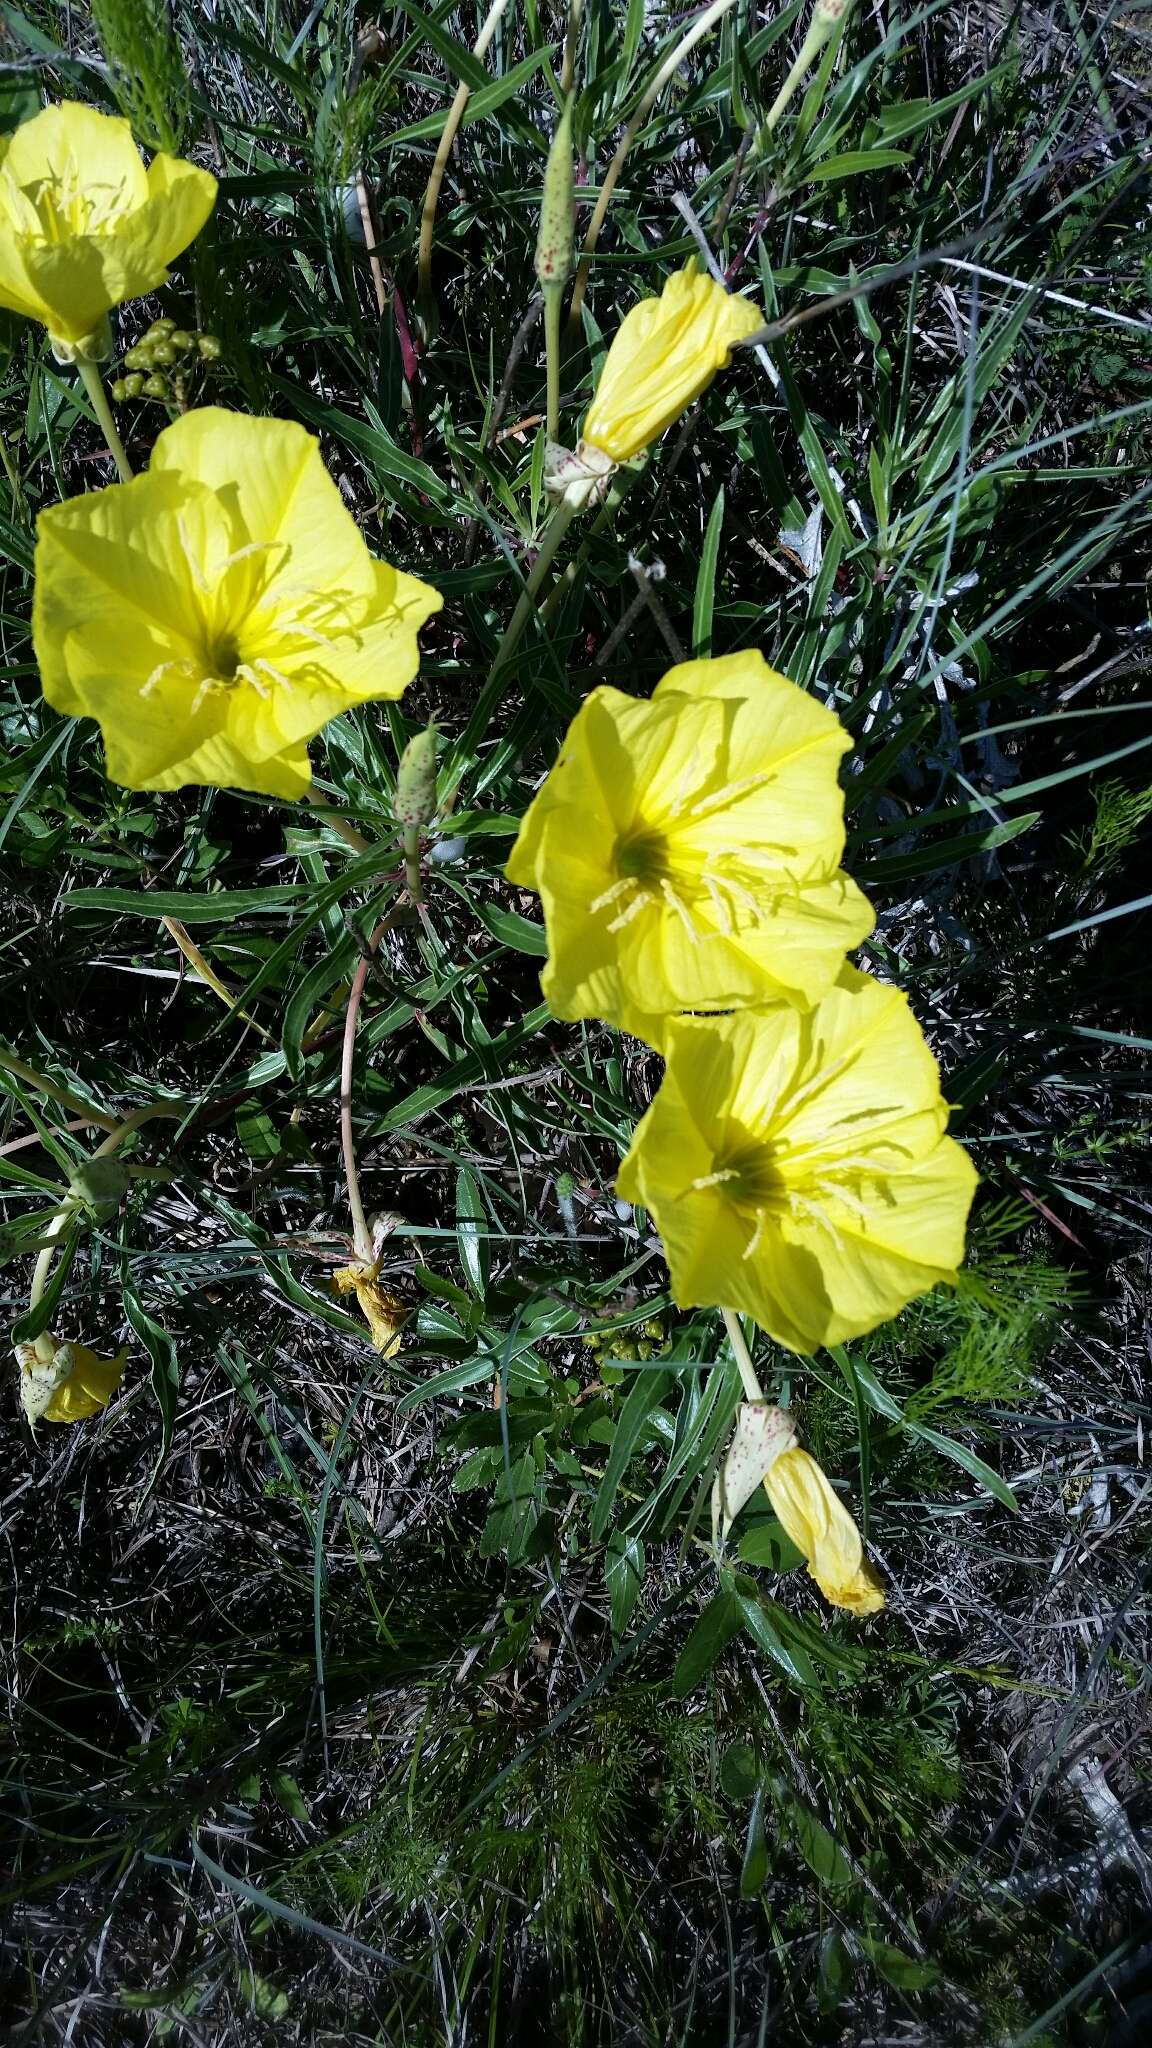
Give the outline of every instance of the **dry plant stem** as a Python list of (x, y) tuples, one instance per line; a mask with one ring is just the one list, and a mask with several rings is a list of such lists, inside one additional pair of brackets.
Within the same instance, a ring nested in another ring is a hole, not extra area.
[(254, 1030), (267, 1043), (272, 1041), (272, 1034), (247, 1012), (239, 1008), (236, 996), (216, 974), (181, 921), (164, 915), (160, 920), (195, 973), (232, 1011)]
[[(432, 246), (439, 196), (452, 147), (473, 88), (464, 81), (458, 89), (447, 117), (427, 185), (422, 209), (419, 250), (418, 295), (422, 307), (432, 304), (431, 278)], [(478, 61), (484, 57), (510, 0), (494, 0), (473, 47), (472, 56)]]
[(355, 1041), (359, 1010), (372, 961), (383, 937), (395, 921), (398, 905), (394, 907), (371, 934), (351, 984), (345, 1018), (341, 1064), (340, 1109), (341, 1144), (349, 1208), (352, 1220), (355, 1256), (364, 1264), (372, 1264), (374, 1248), (361, 1197), (352, 1121), (352, 1087)]
[(115, 423), (98, 365), (78, 357), (76, 368), (116, 466), (121, 483), (133, 481), (134, 473), (127, 457)]
[(98, 1126), (111, 1133), (117, 1129), (117, 1119), (113, 1116), (94, 1110), (76, 1095), (4, 1049), (0, 1048), (0, 1069), (23, 1081), (51, 1100), (72, 1111), (86, 1124)]
[(365, 853), (372, 850), (373, 843), (364, 838), (354, 826), (337, 810), (328, 806), (327, 800), (310, 788), (304, 795), (304, 800), (314, 807), (323, 810), (323, 821), (357, 853)]
[(643, 96), (616, 150), (601, 188), (585, 237), (569, 314), (570, 325), (575, 326), (579, 320), (594, 252), (618, 180), (632, 143), (664, 87), (703, 36), (729, 11), (735, 0), (712, 0), (712, 4), (699, 16), (662, 64)]
[(731, 1348), (740, 1374), (746, 1401), (763, 1403), (764, 1397), (737, 1315), (725, 1306), (722, 1313)]

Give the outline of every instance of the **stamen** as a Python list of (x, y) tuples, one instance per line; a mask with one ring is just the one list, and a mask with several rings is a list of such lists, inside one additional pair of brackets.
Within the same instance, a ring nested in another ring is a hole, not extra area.
[(626, 877), (619, 880), (590, 903), (589, 914), (595, 914), (609, 906), (623, 894), (639, 887), (637, 879), (633, 877)]
[(610, 922), (606, 929), (610, 932), (616, 932), (624, 928), (648, 907), (649, 899), (645, 893), (638, 893), (619, 916)]
[(255, 657), (251, 664), (242, 664), (240, 672), (247, 672), (255, 685), (259, 689), (254, 670), (262, 670), (291, 695), (294, 688), (292, 681), (264, 657)]
[(213, 594), (212, 586), (208, 582), (203, 569), (192, 546), (185, 524), (183, 514), (178, 514), (176, 522), (178, 532), (184, 551), (186, 562), (193, 581), (201, 595), (206, 598), (211, 598)]
[(698, 936), (687, 907), (673, 889), (667, 878), (661, 878), (661, 893), (665, 901), (677, 914), (680, 918), (690, 942), (695, 946), (698, 942)]
[(698, 1177), (689, 1184), (691, 1189), (695, 1191), (701, 1191), (739, 1178), (739, 1170), (734, 1168), (717, 1171), (709, 1175)]

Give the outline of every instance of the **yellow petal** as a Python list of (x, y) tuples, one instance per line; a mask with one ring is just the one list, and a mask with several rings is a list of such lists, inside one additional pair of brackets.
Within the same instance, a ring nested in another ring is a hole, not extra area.
[(398, 696), (419, 666), (418, 627), (442, 603), (438, 592), (370, 556), (321, 460), (315, 438), (286, 422), (247, 419), (208, 407), (161, 433), (148, 475), (53, 507), (39, 519), (33, 628), (45, 696), (60, 710), (96, 717), (103, 731), (108, 775), (130, 788), (169, 789), (197, 782), (298, 799), (310, 785), (307, 740), (352, 703)]
[(650, 1209), (663, 1239), (673, 1294), (679, 1306), (727, 1306), (748, 1313), (783, 1346), (807, 1354), (875, 1328), (918, 1295), (956, 1276), (976, 1175), (966, 1155), (943, 1131), (946, 1115), (934, 1062), (902, 997), (849, 969), (844, 981), (806, 1015), (790, 1009), (669, 1021), (664, 1034), (665, 1078), (621, 1168), (620, 1192)]
[(581, 436), (619, 463), (631, 459), (657, 439), (706, 388), (718, 371), (728, 363), (732, 346), (763, 325), (763, 314), (747, 300), (731, 294), (707, 275), (687, 268), (671, 277), (659, 298), (642, 301), (626, 317), (608, 351)]
[(402, 1299), (384, 1286), (379, 1279), (381, 1261), (377, 1260), (373, 1265), (353, 1264), (336, 1270), (331, 1278), (334, 1289), (339, 1295), (354, 1292), (368, 1325), (373, 1346), (384, 1358), (391, 1358), (400, 1350), (401, 1341), (400, 1332), (410, 1312)]
[(673, 669), (648, 703), (604, 687), (593, 692), (568, 729), (557, 763), (528, 809), (506, 870), (509, 879), (540, 891), (550, 950), (543, 983), (547, 1003), (563, 1019), (597, 1015), (623, 1026), (628, 1015), (658, 1016), (786, 1001), (805, 1008), (831, 987), (848, 951), (872, 929), (872, 908), (837, 864), (843, 844), (843, 800), (836, 771), (848, 738), (835, 717), (752, 654)]
[(830, 1603), (862, 1615), (879, 1611), (885, 1604), (883, 1586), (864, 1558), (861, 1537), (853, 1520), (816, 1461), (803, 1449), (794, 1448), (784, 1451), (771, 1466), (763, 1482), (775, 1512), (787, 1535), (806, 1558), (810, 1574)]
[(168, 263), (194, 239), (210, 213), (217, 191), (212, 175), (180, 160), (159, 155), (146, 174), (128, 123), (76, 103), (66, 102), (46, 109), (17, 130), (0, 153), (0, 303), (44, 323), (55, 337), (77, 342), (94, 331), (110, 309), (165, 282)]
[(62, 1343), (57, 1345), (50, 1363), (39, 1359), (33, 1346), (20, 1346), (21, 1392), (24, 1409), (33, 1425), (39, 1420), (66, 1424), (87, 1418), (105, 1406), (121, 1383), (128, 1351), (121, 1351), (114, 1360), (103, 1359), (82, 1344)]

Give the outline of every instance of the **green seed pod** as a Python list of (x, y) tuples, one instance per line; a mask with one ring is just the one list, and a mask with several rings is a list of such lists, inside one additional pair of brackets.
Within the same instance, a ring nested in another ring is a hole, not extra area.
[(194, 333), (181, 329), (174, 329), (167, 339), (170, 346), (178, 352), (186, 354), (197, 347), (197, 338)]
[(196, 339), (196, 346), (202, 359), (209, 362), (219, 360), (223, 353), (222, 346), (218, 337), (210, 333), (200, 333)]
[(564, 107), (551, 145), (543, 183), (539, 233), (535, 255), (535, 272), (543, 288), (561, 287), (570, 273), (574, 214), (574, 178), (572, 128), (573, 102), (571, 96)]
[(151, 351), (153, 363), (160, 366), (166, 367), (175, 363), (179, 352), (170, 340), (162, 339), (154, 344)]
[(438, 733), (433, 721), (409, 741), (399, 762), (394, 809), (398, 822), (412, 826), (427, 825), (436, 813), (436, 761)]
[(121, 380), (120, 387), (122, 396), (129, 399), (138, 397), (142, 392), (145, 381), (143, 375), (138, 372), (133, 372)]
[(153, 355), (151, 347), (144, 342), (139, 342), (128, 349), (124, 356), (124, 365), (130, 369), (148, 370), (153, 366)]
[(113, 403), (121, 403), (128, 395), (126, 380), (117, 380), (110, 383), (108, 387), (108, 395)]
[(164, 317), (153, 322), (148, 332), (148, 338), (159, 340), (168, 338), (175, 332), (177, 323), (174, 319)]
[(166, 379), (160, 373), (155, 373), (144, 379), (142, 387), (142, 395), (153, 398), (166, 400), (169, 396), (169, 387)]

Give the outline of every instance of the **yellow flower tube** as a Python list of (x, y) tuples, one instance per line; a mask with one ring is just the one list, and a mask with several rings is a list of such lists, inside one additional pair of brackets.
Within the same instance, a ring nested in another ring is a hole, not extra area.
[(109, 310), (165, 283), (168, 264), (196, 238), (212, 210), (218, 192), (215, 177), (187, 162), (159, 153), (145, 170), (128, 122), (72, 101), (46, 108), (0, 143), (0, 305), (45, 325), (63, 360), (89, 345), (94, 356), (104, 353), (99, 337)]
[(583, 423), (581, 441), (620, 464), (632, 459), (660, 437), (730, 361), (732, 347), (764, 325), (764, 315), (751, 301), (731, 293), (709, 276), (689, 267), (671, 276), (660, 296), (643, 300), (626, 315), (607, 353), (592, 403)]
[(619, 1171), (618, 1192), (651, 1211), (662, 1240), (677, 1306), (716, 1306), (749, 1314), (781, 1345), (804, 1355), (867, 1333), (938, 1283), (953, 1280), (963, 1256), (965, 1225), (977, 1177), (964, 1149), (945, 1134), (948, 1114), (935, 1061), (902, 993), (846, 966), (836, 985), (806, 1014), (790, 1008), (668, 1021), (664, 1032), (665, 1076)]
[(443, 601), (436, 590), (372, 557), (323, 462), (317, 440), (297, 424), (202, 407), (187, 414), (158, 436), (147, 474), (44, 510), (38, 521), (32, 630), (44, 695), (58, 711), (99, 721), (110, 779), (130, 788), (167, 790), (200, 783), (296, 799), (307, 793), (312, 775), (306, 742), (352, 704), (399, 697), (419, 667), (418, 630)]
[(817, 1462), (805, 1451), (795, 1446), (782, 1452), (773, 1462), (762, 1482), (784, 1531), (806, 1559), (809, 1573), (830, 1603), (859, 1615), (874, 1613), (886, 1604), (882, 1584), (864, 1557), (860, 1532)]

